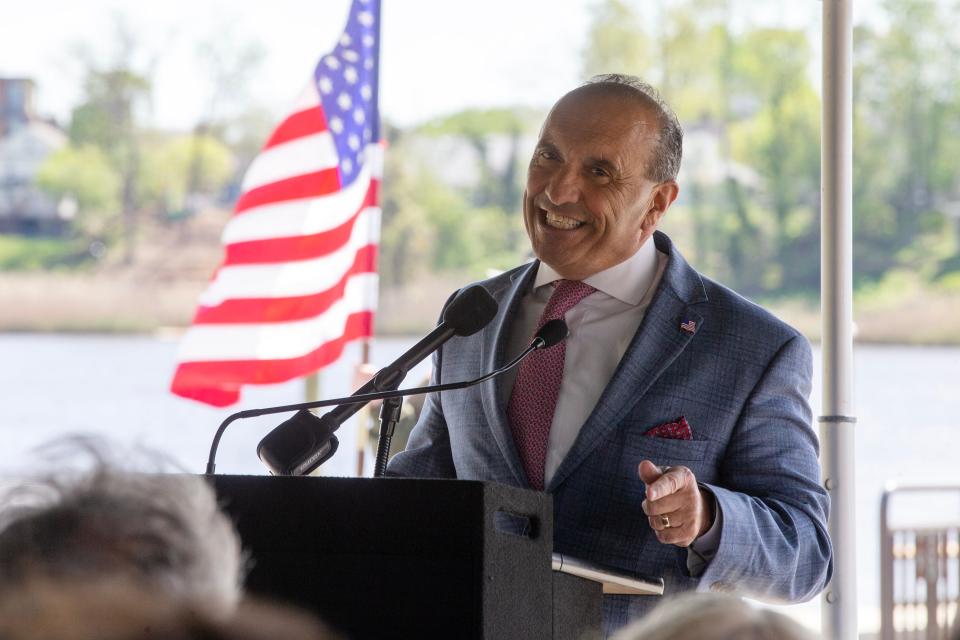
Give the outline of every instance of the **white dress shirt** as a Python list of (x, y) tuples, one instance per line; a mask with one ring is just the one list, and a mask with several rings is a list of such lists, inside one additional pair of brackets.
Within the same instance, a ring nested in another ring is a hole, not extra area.
[[(571, 336), (567, 337), (564, 371), (548, 442), (544, 483), (548, 484), (601, 396), (641, 323), (667, 263), (668, 256), (657, 251), (652, 240), (647, 240), (631, 258), (585, 279), (586, 283), (597, 289), (564, 315)], [(553, 290), (552, 283), (562, 278), (548, 265), (540, 263), (532, 289), (525, 294), (512, 329), (507, 354), (511, 357), (527, 347)], [(508, 381), (506, 388), (512, 389), (513, 381)]]

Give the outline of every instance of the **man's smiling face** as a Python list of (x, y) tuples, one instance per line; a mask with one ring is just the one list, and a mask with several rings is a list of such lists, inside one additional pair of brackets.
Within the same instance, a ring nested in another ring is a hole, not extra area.
[(676, 196), (678, 189), (674, 181), (659, 183), (646, 178), (647, 161), (657, 148), (657, 121), (655, 113), (635, 99), (589, 84), (568, 94), (555, 105), (546, 119), (529, 167), (523, 205), (525, 226), (535, 255), (565, 278), (581, 280), (630, 258), (652, 234), (661, 217)]

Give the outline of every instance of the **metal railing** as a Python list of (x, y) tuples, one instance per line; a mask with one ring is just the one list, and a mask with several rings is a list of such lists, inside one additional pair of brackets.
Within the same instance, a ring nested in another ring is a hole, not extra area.
[[(960, 486), (889, 487), (883, 494), (880, 507), (880, 540), (881, 640), (952, 640), (960, 628), (958, 609), (960, 605)], [(912, 522), (895, 522), (891, 513), (891, 502), (907, 499), (906, 505), (914, 510)], [(924, 509), (923, 495), (932, 499)]]

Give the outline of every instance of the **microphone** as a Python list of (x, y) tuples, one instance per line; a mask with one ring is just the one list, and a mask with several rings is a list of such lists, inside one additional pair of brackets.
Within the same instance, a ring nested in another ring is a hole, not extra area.
[[(335, 453), (338, 444), (333, 432), (340, 426), (324, 421), (334, 410), (319, 418), (310, 413), (308, 409), (351, 402), (351, 406), (367, 403), (374, 400), (452, 390), (458, 390), (479, 384), (508, 371), (515, 367), (534, 351), (551, 347), (568, 337), (569, 331), (562, 319), (548, 321), (537, 333), (529, 346), (511, 361), (502, 367), (472, 380), (398, 390), (393, 389), (360, 394), (370, 383), (364, 386), (353, 395), (348, 397), (248, 410), (235, 413), (225, 419), (214, 436), (206, 469), (208, 475), (215, 473), (215, 459), (219, 442), (226, 428), (235, 420), (290, 411), (297, 411), (296, 415), (276, 428), (270, 435), (279, 431), (289, 423), (295, 423), (289, 428), (297, 432), (313, 434), (313, 441), (320, 443), (313, 455), (318, 461), (310, 470), (317, 467)], [(298, 475), (275, 469), (261, 455), (261, 460), (277, 475)]]
[[(276, 475), (304, 475), (311, 472), (335, 453), (338, 443), (333, 434), (345, 420), (360, 410), (369, 400), (341, 404), (320, 418), (304, 410), (277, 427), (261, 440), (257, 447), (257, 454), (267, 467)], [(441, 321), (436, 328), (391, 364), (379, 371), (375, 377), (355, 392), (354, 396), (380, 391), (396, 390), (411, 368), (420, 362), (454, 336), (470, 336), (486, 326), (497, 313), (498, 304), (482, 286), (474, 285), (459, 292), (444, 311)]]
[(549, 348), (566, 339), (569, 335), (568, 327), (562, 319), (555, 319), (549, 321), (544, 324), (534, 337), (533, 342), (537, 349), (544, 349)]

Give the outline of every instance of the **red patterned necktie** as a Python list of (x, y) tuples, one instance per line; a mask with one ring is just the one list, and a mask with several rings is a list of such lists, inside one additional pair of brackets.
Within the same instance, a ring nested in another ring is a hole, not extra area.
[[(508, 407), (508, 416), (514, 439), (530, 484), (534, 488), (542, 491), (544, 487), (545, 463), (549, 434), (555, 411), (563, 374), (566, 342), (562, 342), (550, 348), (534, 352), (520, 365)], [(558, 280), (537, 325), (537, 332), (548, 321), (561, 318), (584, 298), (595, 291), (593, 287), (580, 281)]]

